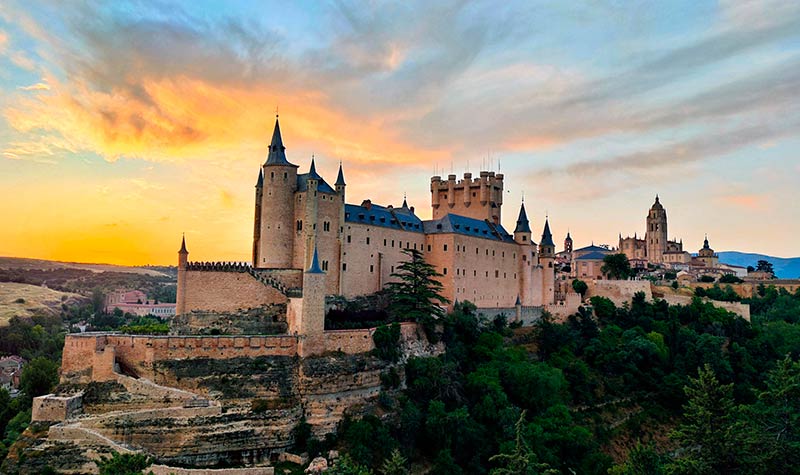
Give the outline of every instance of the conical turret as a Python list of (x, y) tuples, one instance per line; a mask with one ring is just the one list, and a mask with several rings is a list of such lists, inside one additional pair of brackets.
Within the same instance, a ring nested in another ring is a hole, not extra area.
[(265, 166), (295, 166), (287, 160), (281, 134), (278, 117), (276, 115), (276, 119), (273, 134)]
[(514, 231), (516, 233), (521, 232), (530, 233), (531, 231), (529, 224), (529, 222), (524, 205), (522, 202), (520, 209), (518, 218), (516, 223), (516, 227)]

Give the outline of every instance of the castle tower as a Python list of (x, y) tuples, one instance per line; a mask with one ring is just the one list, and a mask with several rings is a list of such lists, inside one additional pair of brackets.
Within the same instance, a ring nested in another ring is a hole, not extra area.
[(294, 193), (297, 187), (297, 166), (288, 162), (282, 140), (278, 118), (277, 116), (267, 159), (262, 168), (263, 174), (262, 194), (260, 220), (259, 244), (255, 253), (259, 260), (253, 263), (253, 267), (266, 268), (291, 268), (292, 260), (295, 230), (293, 225), (294, 209)]
[(555, 253), (555, 247), (549, 225), (549, 220), (546, 218), (542, 235), (539, 247), (539, 264), (542, 269), (542, 303), (545, 305), (554, 303), (555, 287), (555, 271), (554, 267)]
[(306, 356), (314, 354), (320, 354), (325, 351), (324, 332), (325, 302), (325, 273), (320, 266), (317, 249), (314, 247), (310, 266), (303, 276), (303, 292), (301, 317), (296, 329), (297, 333), (302, 337), (300, 351), (300, 356)]
[(261, 210), (263, 195), (263, 169), (259, 169), (259, 173), (255, 189), (255, 206), (254, 227), (254, 231), (252, 255), (252, 262), (255, 267), (259, 261), (259, 247), (261, 227)]
[(185, 313), (186, 309), (185, 299), (186, 283), (186, 274), (188, 267), (188, 252), (185, 243), (185, 237), (183, 237), (180, 250), (178, 252), (178, 267), (176, 305), (176, 315), (181, 315)]
[(530, 244), (531, 240), (531, 231), (523, 201), (521, 205), (514, 233), (514, 240), (519, 244)]
[[(302, 256), (302, 263), (295, 262), (295, 268), (308, 268), (311, 264), (312, 259), (317, 247), (317, 240), (319, 213), (318, 189), (322, 178), (316, 171), (315, 160), (312, 156), (309, 172), (306, 176), (305, 206), (303, 212), (303, 226), (302, 233), (304, 245), (302, 254), (300, 254), (296, 248), (295, 252)], [(295, 242), (295, 247), (299, 244)]]
[[(564, 251), (567, 253), (571, 253), (573, 250), (573, 241), (570, 235), (569, 230), (568, 233), (565, 239), (564, 244)], [(621, 237), (621, 232), (620, 235), (620, 243), (622, 238)]]
[(666, 211), (660, 203), (658, 195), (656, 195), (655, 201), (650, 210), (647, 217), (647, 225), (645, 238), (646, 242), (646, 253), (648, 260), (652, 263), (661, 263), (663, 260), (663, 255), (667, 248), (668, 235)]
[[(344, 262), (344, 249), (343, 251), (344, 237), (345, 209), (345, 196), (346, 184), (343, 173), (342, 163), (340, 162), (336, 181), (334, 185), (336, 192), (340, 199), (339, 226), (337, 237), (339, 246), (339, 263)], [(338, 294), (343, 294), (344, 292), (342, 278), (343, 280), (343, 274), (341, 268), (337, 269), (338, 281)]]
[(479, 179), (473, 179), (471, 173), (465, 173), (462, 180), (458, 180), (455, 174), (448, 175), (447, 180), (443, 181), (441, 176), (432, 176), (431, 181), (431, 195), (432, 219), (438, 219), (448, 214), (454, 214), (481, 220), (488, 220), (496, 224), (500, 224), (503, 195), (503, 185), (504, 175), (488, 171), (481, 171)]

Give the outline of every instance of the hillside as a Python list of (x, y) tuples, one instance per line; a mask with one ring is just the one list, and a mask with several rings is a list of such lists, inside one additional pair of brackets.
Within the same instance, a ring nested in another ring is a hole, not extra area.
[(122, 266), (118, 265), (106, 264), (76, 263), (44, 260), (27, 258), (7, 257), (0, 257), (0, 269), (40, 269), (44, 270), (61, 269), (76, 269), (89, 270), (95, 272), (121, 272), (154, 276), (163, 276), (170, 275), (165, 272), (151, 268)]
[(772, 263), (775, 271), (776, 277), (784, 279), (793, 279), (800, 278), (800, 257), (786, 258), (777, 257), (754, 253), (747, 253), (736, 251), (724, 251), (718, 253), (720, 258), (720, 262), (728, 264), (746, 267), (751, 266), (755, 267), (758, 260), (766, 260)]
[(14, 316), (31, 316), (35, 314), (50, 314), (57, 315), (62, 302), (70, 306), (87, 298), (77, 294), (58, 291), (38, 286), (18, 283), (0, 282), (0, 326), (7, 325), (10, 318)]

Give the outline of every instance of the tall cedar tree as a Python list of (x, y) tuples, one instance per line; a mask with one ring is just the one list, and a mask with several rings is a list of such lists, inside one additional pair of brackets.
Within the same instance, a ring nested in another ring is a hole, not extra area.
[(603, 260), (604, 264), (601, 268), (602, 273), (613, 279), (622, 279), (620, 280), (628, 279), (633, 274), (628, 257), (624, 254), (621, 253), (617, 254), (610, 254), (605, 256)]
[(444, 286), (436, 279), (443, 276), (434, 267), (426, 262), (421, 252), (413, 249), (406, 249), (402, 251), (409, 259), (399, 265), (396, 272), (391, 275), (399, 280), (389, 284), (390, 301), (389, 310), (390, 314), (397, 320), (411, 320), (421, 323), (430, 338), (433, 334), (433, 328), (436, 320), (444, 316), (446, 311), (440, 306), (451, 302), (441, 294)]

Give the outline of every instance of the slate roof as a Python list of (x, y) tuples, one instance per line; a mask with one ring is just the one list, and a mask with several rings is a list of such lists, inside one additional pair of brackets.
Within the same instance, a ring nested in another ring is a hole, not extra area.
[(520, 209), (519, 214), (514, 232), (517, 233), (519, 232), (530, 233), (531, 231), (528, 218), (524, 207), (524, 203), (522, 203)]
[(577, 258), (576, 260), (602, 260), (609, 254), (600, 252), (594, 251), (596, 252), (591, 252), (582, 256)]
[(437, 220), (432, 220), (423, 222), (425, 234), (435, 234), (454, 233), (499, 241), (511, 242), (515, 242), (512, 236), (500, 225), (485, 221), (452, 214), (449, 214)]
[(546, 219), (542, 236), (540, 245), (546, 246), (550, 246), (555, 247), (555, 245), (552, 239), (552, 234), (550, 230), (549, 224), (549, 220)]
[(320, 192), (335, 194), (336, 192), (316, 171), (314, 158), (312, 158), (310, 169), (308, 173), (297, 175), (297, 190), (302, 192), (307, 191), (307, 181), (309, 178), (318, 180), (317, 190)]
[(288, 162), (285, 153), (285, 148), (282, 141), (278, 118), (276, 117), (275, 125), (267, 159), (264, 165), (275, 166), (292, 166), (297, 167), (297, 166)]
[(575, 253), (585, 251), (594, 252), (598, 252), (606, 254), (613, 252), (608, 249), (603, 247), (594, 245), (590, 245), (573, 251)]
[(421, 233), (423, 232), (423, 222), (406, 207), (396, 208), (390, 208), (374, 204), (371, 204), (369, 208), (359, 205), (345, 204), (345, 221), (354, 223), (365, 224), (389, 228)]

